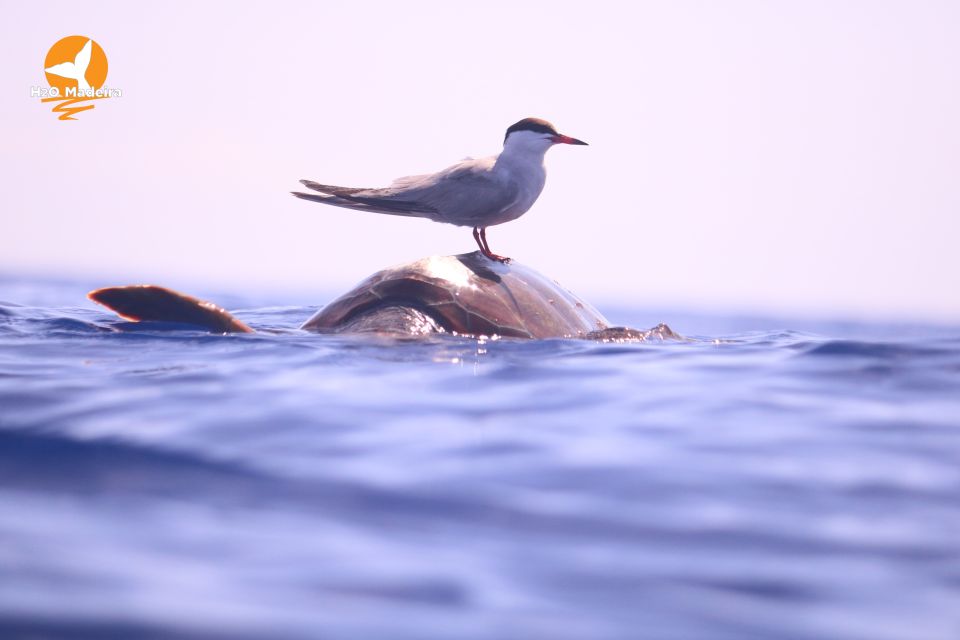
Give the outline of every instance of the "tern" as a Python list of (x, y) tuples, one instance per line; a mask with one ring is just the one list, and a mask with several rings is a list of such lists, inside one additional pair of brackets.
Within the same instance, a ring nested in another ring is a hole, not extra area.
[(529, 210), (541, 193), (545, 183), (544, 155), (555, 144), (587, 145), (583, 141), (558, 133), (552, 124), (539, 118), (525, 118), (507, 128), (502, 153), (479, 159), (467, 159), (436, 173), (398, 178), (387, 188), (357, 188), (327, 185), (308, 180), (299, 181), (306, 187), (325, 195), (297, 192), (291, 192), (296, 197), (339, 207), (384, 214), (424, 218), (439, 222), (473, 228), (473, 236), (483, 255), (492, 260), (507, 262), (509, 258), (492, 253), (486, 238), (486, 228), (517, 219)]
[(86, 43), (77, 54), (73, 62), (65, 62), (54, 65), (44, 70), (48, 73), (69, 79), (77, 80), (78, 85), (78, 92), (88, 93), (92, 88), (90, 84), (86, 81), (85, 75), (91, 60), (92, 50), (92, 40), (88, 39)]

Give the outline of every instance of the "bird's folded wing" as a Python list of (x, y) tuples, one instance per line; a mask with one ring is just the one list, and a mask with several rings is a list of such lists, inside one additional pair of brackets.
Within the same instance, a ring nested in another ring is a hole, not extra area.
[(354, 188), (320, 184), (309, 180), (300, 180), (303, 185), (328, 196), (319, 196), (294, 192), (297, 197), (340, 207), (397, 215), (429, 218), (438, 221), (460, 224), (475, 219), (482, 223), (484, 216), (500, 211), (516, 199), (517, 189), (515, 184), (502, 182), (492, 175), (495, 157), (458, 163), (436, 174), (415, 175), (399, 178), (386, 188), (372, 189)]
[(355, 188), (321, 184), (313, 181), (304, 179), (299, 182), (308, 188), (322, 193), (339, 196), (352, 194), (364, 191), (370, 191), (373, 189), (363, 188)]
[(506, 209), (515, 201), (518, 195), (518, 186), (516, 182), (500, 178), (494, 175), (481, 160), (470, 163), (464, 163), (438, 175), (432, 184), (409, 188), (407, 193), (420, 203), (437, 211), (439, 220), (464, 225), (482, 225), (490, 216)]
[(328, 185), (324, 185), (308, 180), (301, 180), (302, 184), (308, 188), (330, 195), (326, 196), (318, 196), (296, 192), (291, 193), (300, 198), (332, 205), (360, 210), (367, 210), (398, 215), (430, 217), (436, 214), (436, 209), (424, 203), (405, 198), (393, 188), (383, 189), (370, 189), (343, 187)]
[(431, 211), (423, 211), (402, 205), (398, 206), (396, 202), (383, 205), (378, 205), (371, 201), (363, 202), (336, 196), (323, 195), (298, 192), (290, 192), (296, 197), (307, 200), (349, 209), (401, 216), (434, 218), (435, 214)]

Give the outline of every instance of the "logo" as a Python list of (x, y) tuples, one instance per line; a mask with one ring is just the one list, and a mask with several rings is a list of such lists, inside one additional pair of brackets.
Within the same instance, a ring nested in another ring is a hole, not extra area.
[(102, 47), (90, 37), (74, 35), (63, 38), (55, 43), (48, 52), (44, 64), (44, 70), (49, 87), (31, 87), (31, 97), (40, 97), (42, 103), (55, 102), (53, 113), (60, 113), (59, 120), (77, 120), (74, 116), (82, 112), (94, 109), (96, 105), (83, 103), (115, 97), (122, 97), (122, 92), (118, 89), (110, 89), (105, 86), (108, 68), (107, 57)]

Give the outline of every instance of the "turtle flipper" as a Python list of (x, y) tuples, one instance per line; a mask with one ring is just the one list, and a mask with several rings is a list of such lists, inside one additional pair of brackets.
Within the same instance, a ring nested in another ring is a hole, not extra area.
[(91, 300), (108, 308), (124, 318), (133, 321), (159, 321), (191, 324), (203, 327), (215, 332), (235, 332), (252, 333), (253, 329), (234, 317), (227, 311), (212, 303), (156, 285), (132, 285), (130, 286), (101, 288), (89, 293), (87, 297)]

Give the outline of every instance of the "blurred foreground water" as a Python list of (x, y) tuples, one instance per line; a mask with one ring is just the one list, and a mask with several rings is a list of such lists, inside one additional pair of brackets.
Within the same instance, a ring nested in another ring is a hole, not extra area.
[(731, 638), (916, 640), (960, 638), (960, 328), (813, 323), (769, 325), (751, 319), (653, 316), (641, 309), (602, 309), (613, 322), (644, 328), (662, 321), (701, 341), (617, 345), (565, 340), (523, 341), (440, 338), (423, 342), (324, 336), (294, 331), (317, 307), (264, 307), (256, 300), (212, 295), (250, 325), (288, 332), (221, 336), (184, 329), (126, 324), (83, 300), (88, 286), (0, 278), (0, 638), (715, 639)]

